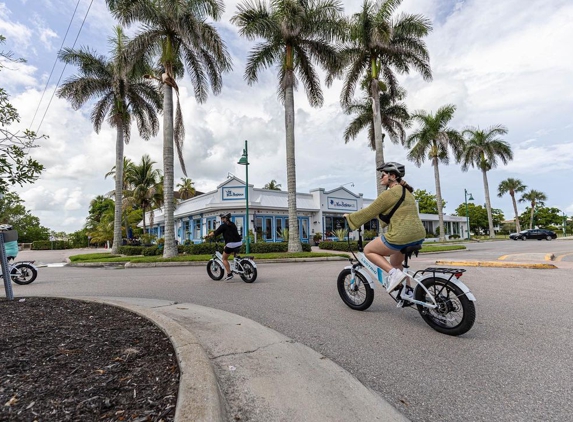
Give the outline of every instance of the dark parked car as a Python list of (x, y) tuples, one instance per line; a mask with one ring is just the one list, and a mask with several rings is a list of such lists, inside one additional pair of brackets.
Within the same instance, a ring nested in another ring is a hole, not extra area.
[(521, 233), (516, 233), (510, 234), (509, 238), (514, 240), (518, 240), (535, 239), (540, 240), (545, 239), (549, 241), (557, 237), (556, 233), (550, 230), (542, 229), (531, 229), (527, 230), (519, 232)]

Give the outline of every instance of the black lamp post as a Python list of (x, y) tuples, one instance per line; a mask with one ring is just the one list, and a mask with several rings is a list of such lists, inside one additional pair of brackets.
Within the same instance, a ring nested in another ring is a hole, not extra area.
[(244, 165), (246, 169), (246, 182), (245, 186), (246, 208), (246, 253), (249, 254), (250, 252), (250, 247), (249, 226), (250, 226), (249, 221), (250, 221), (249, 216), (249, 210), (248, 187), (248, 168), (249, 164), (248, 159), (248, 144), (246, 139), (245, 141), (245, 147), (242, 155), (238, 163), (240, 165)]
[(467, 226), (467, 238), (469, 241), (470, 237), (469, 217), (468, 210), (468, 200), (473, 201), (474, 199), (471, 193), (468, 193), (466, 189), (464, 189), (465, 199), (466, 222)]

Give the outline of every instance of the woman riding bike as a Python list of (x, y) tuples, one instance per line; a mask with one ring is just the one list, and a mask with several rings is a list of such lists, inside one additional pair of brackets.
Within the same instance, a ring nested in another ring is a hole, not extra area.
[(222, 234), (225, 242), (225, 245), (222, 257), (223, 264), (227, 272), (227, 276), (224, 280), (231, 280), (233, 277), (228, 259), (231, 254), (238, 251), (242, 244), (242, 239), (235, 224), (230, 220), (231, 214), (227, 213), (228, 214), (220, 214), (221, 224), (216, 230), (208, 234), (205, 238), (211, 237), (215, 237)]
[[(391, 292), (408, 276), (402, 271), (404, 256), (400, 251), (407, 246), (421, 245), (425, 239), (426, 231), (419, 217), (416, 201), (412, 193), (414, 189), (404, 181), (405, 169), (404, 165), (396, 162), (387, 162), (376, 169), (381, 172), (381, 184), (386, 188), (371, 205), (359, 211), (344, 215), (353, 231), (377, 216), (381, 222), (380, 227), (388, 227), (388, 231), (367, 244), (364, 250), (367, 259), (387, 272), (389, 276), (387, 291)], [(412, 296), (412, 289), (409, 288), (402, 294)], [(389, 261), (384, 257), (389, 257)]]

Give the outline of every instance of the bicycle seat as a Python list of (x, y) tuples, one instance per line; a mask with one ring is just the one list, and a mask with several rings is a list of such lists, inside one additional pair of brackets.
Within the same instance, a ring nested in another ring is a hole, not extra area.
[(416, 245), (412, 246), (408, 246), (404, 248), (403, 248), (399, 251), (407, 257), (405, 258), (411, 258), (412, 254), (415, 254), (413, 255), (418, 256), (418, 253), (419, 251), (422, 247), (422, 245)]

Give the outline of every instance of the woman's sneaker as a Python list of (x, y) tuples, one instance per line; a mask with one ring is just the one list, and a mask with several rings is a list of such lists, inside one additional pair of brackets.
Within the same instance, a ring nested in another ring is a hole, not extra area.
[(401, 293), (401, 297), (402, 299), (406, 299), (413, 300), (413, 290), (410, 286), (406, 286), (404, 291), (404, 288)]
[(229, 273), (225, 279), (227, 281), (232, 280), (234, 276), (233, 277), (233, 273), (230, 273), (230, 275)]
[(388, 293), (393, 291), (407, 276), (404, 272), (398, 269), (395, 269), (395, 270), (392, 274), (388, 276), (388, 282), (387, 291)]

